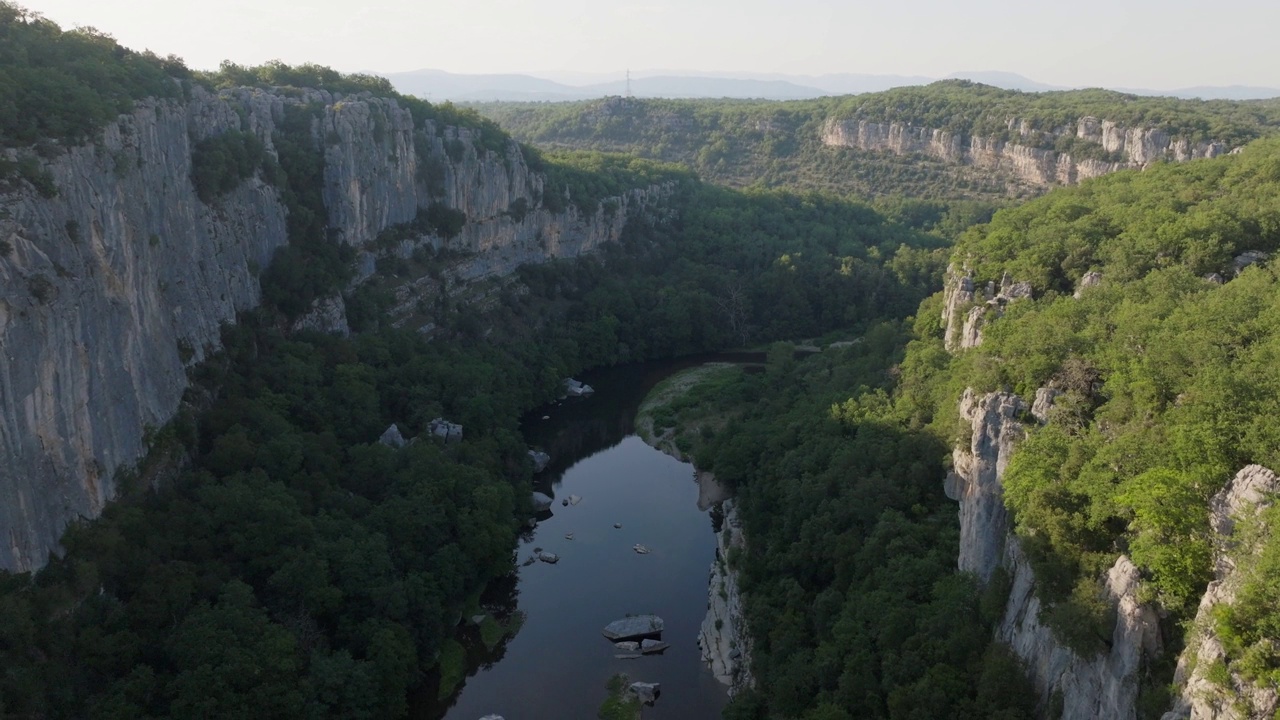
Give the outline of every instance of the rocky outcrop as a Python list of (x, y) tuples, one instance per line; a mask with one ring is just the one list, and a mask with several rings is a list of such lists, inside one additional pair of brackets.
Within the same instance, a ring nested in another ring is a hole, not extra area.
[[(1001, 392), (979, 395), (968, 389), (961, 398), (958, 412), (972, 432), (967, 444), (953, 451), (953, 470), (944, 481), (947, 496), (960, 502), (961, 531), (959, 569), (974, 573), (984, 584), (1002, 567), (1011, 580), (1011, 591), (996, 635), (1025, 662), (1044, 706), (1055, 693), (1063, 696), (1063, 719), (1080, 720), (1087, 718), (1133, 718), (1137, 691), (1137, 675), (1144, 652), (1156, 655), (1160, 650), (1158, 619), (1153, 610), (1137, 601), (1139, 571), (1127, 557), (1120, 556), (1105, 578), (1105, 592), (1118, 612), (1107, 651), (1091, 657), (1081, 657), (1061, 643), (1040, 619), (1041, 604), (1035, 593), (1035, 575), (1016, 538), (1010, 532), (1008, 514), (1003, 502), (1002, 477), (1018, 442), (1026, 436), (1021, 419), (1028, 405), (1015, 394)], [(1046, 412), (1051, 403), (1051, 391), (1037, 393), (1037, 403)]]
[[(1011, 177), (1021, 183), (1036, 187), (1071, 184), (1126, 168), (1141, 168), (1158, 161), (1180, 161), (1224, 155), (1231, 149), (1221, 142), (1194, 143), (1157, 128), (1126, 128), (1114, 122), (1091, 117), (1082, 117), (1072, 126), (1039, 133), (1026, 121), (1014, 118), (1008, 121), (1008, 139), (975, 136), (901, 123), (887, 123), (864, 119), (828, 119), (820, 132), (823, 144), (899, 154), (921, 154), (946, 163), (972, 166)], [(1065, 137), (1093, 145), (1107, 160), (1078, 157), (1044, 148)]]
[(607, 625), (602, 631), (605, 637), (613, 641), (625, 640), (629, 639), (660, 635), (664, 628), (664, 622), (661, 617), (654, 615), (634, 615), (614, 621)]
[[(1272, 718), (1280, 707), (1280, 697), (1275, 688), (1260, 686), (1245, 679), (1227, 665), (1225, 649), (1213, 626), (1214, 608), (1235, 602), (1242, 578), (1234, 558), (1254, 553), (1255, 548), (1237, 546), (1236, 524), (1254, 519), (1260, 510), (1270, 505), (1275, 494), (1280, 491), (1280, 481), (1274, 472), (1262, 466), (1252, 465), (1242, 469), (1211, 501), (1211, 526), (1216, 534), (1215, 561), (1215, 576), (1203, 596), (1184, 651), (1179, 659), (1175, 679), (1180, 692), (1173, 709), (1162, 720), (1247, 720)], [(1225, 671), (1216, 679), (1210, 677), (1216, 667)]]
[(1011, 538), (1006, 549), (1004, 563), (1013, 581), (1003, 620), (996, 630), (998, 639), (1008, 644), (1024, 662), (1039, 693), (1041, 707), (1046, 706), (1053, 694), (1060, 694), (1063, 703), (1062, 720), (1089, 720), (1097, 718), (1127, 719), (1136, 717), (1139, 672), (1144, 654), (1155, 656), (1161, 651), (1158, 617), (1152, 608), (1139, 602), (1137, 595), (1140, 577), (1139, 569), (1125, 556), (1120, 556), (1106, 575), (1104, 584), (1106, 596), (1117, 610), (1115, 624), (1106, 650), (1090, 657), (1082, 657), (1061, 644), (1050, 629), (1040, 621), (1041, 604), (1034, 593), (1034, 574), (1017, 541)]
[[(640, 188), (582, 210), (570, 204), (556, 213), (542, 205), (543, 177), (530, 171), (514, 141), (496, 152), (481, 145), (470, 129), (415, 124), (409, 111), (390, 99), (314, 91), (235, 89), (213, 93), (192, 85), (182, 101), (146, 101), (104, 128), (100, 138), (42, 162), (58, 194), (48, 198), (21, 181), (0, 195), (0, 458), (0, 569), (25, 570), (42, 566), (69, 520), (95, 517), (117, 492), (115, 474), (145, 453), (150, 429), (162, 426), (176, 412), (187, 383), (187, 369), (220, 345), (220, 327), (259, 302), (258, 274), (286, 241), (286, 209), (277, 188), (254, 176), (209, 205), (199, 199), (191, 182), (193, 147), (202, 139), (236, 129), (255, 135), (274, 159), (274, 137), (290, 106), (321, 108), (312, 123), (313, 138), (325, 159), (322, 193), (334, 239), (360, 248), (357, 282), (373, 275), (380, 254), (409, 254), (424, 246), (447, 251), (453, 263), (443, 270), (454, 284), (507, 273), (521, 264), (575, 256), (617, 239), (628, 216), (652, 209), (670, 188)], [(387, 228), (410, 222), (440, 204), (468, 219), (458, 234), (448, 239), (427, 233), (386, 248), (374, 242)], [(295, 327), (342, 334), (348, 332), (341, 296), (319, 300)], [(397, 291), (402, 322), (423, 291), (419, 278), (408, 278)]]
[(1015, 280), (1007, 273), (1003, 275), (998, 291), (993, 282), (988, 282), (985, 291), (976, 288), (972, 275), (967, 271), (958, 271), (953, 265), (948, 267), (945, 277), (942, 319), (944, 330), (944, 345), (948, 351), (953, 352), (979, 346), (982, 341), (981, 331), (984, 324), (1003, 315), (1005, 307), (1011, 302), (1032, 297), (1031, 283)]
[(730, 696), (755, 684), (751, 672), (751, 641), (743, 614), (743, 599), (735, 571), (728, 566), (729, 551), (733, 548), (744, 548), (745, 542), (734, 500), (730, 499), (721, 504), (723, 515), (722, 529), (717, 536), (717, 554), (710, 571), (708, 609), (700, 630), (698, 641), (704, 661), (708, 662), (718, 680), (729, 686)]
[(1002, 476), (1017, 443), (1025, 437), (1025, 430), (1019, 418), (1026, 410), (1026, 403), (1013, 393), (992, 393), (979, 396), (970, 389), (961, 398), (959, 409), (962, 422), (968, 423), (971, 432), (967, 447), (956, 447), (953, 452), (953, 468), (945, 480), (945, 491), (948, 497), (960, 503), (961, 534), (958, 566), (961, 571), (974, 573), (984, 582), (988, 581), (1002, 560), (1009, 527), (1008, 514), (1003, 502)]
[(192, 140), (243, 126), (237, 109), (245, 113), (245, 123), (267, 143), (281, 103), (258, 93), (212, 95), (195, 87), (188, 103), (146, 102), (104, 129), (97, 143), (71, 148), (44, 164), (57, 189), (57, 197), (45, 198), (28, 186), (0, 195), (0, 238), (11, 250), (0, 257), (0, 490), (0, 569), (23, 570), (41, 566), (70, 519), (96, 516), (116, 491), (114, 470), (137, 459), (146, 449), (147, 429), (162, 426), (176, 410), (187, 384), (186, 368), (219, 344), (220, 326), (259, 301), (257, 273), (285, 241), (285, 211), (276, 189), (252, 178), (211, 207), (198, 200), (190, 179)]

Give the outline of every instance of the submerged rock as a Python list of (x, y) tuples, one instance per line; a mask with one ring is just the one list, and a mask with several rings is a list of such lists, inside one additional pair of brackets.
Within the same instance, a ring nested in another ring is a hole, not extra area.
[(635, 544), (633, 547), (634, 552), (638, 554), (648, 554), (651, 552), (649, 548), (641, 544)]
[(660, 653), (670, 647), (670, 643), (652, 639), (644, 639), (641, 643), (641, 653), (648, 654)]
[(660, 634), (664, 628), (664, 621), (656, 615), (638, 615), (617, 620), (607, 625), (602, 631), (605, 636), (611, 640), (622, 640)]
[(620, 651), (630, 653), (639, 652), (640, 648), (640, 643), (635, 641), (623, 641), (614, 643), (615, 648)]
[(629, 692), (635, 695), (644, 704), (652, 705), (656, 700), (660, 694), (660, 683), (654, 683), (634, 682), (629, 687)]
[(553, 499), (549, 496), (540, 492), (533, 492), (531, 496), (531, 501), (535, 509), (540, 511), (548, 508), (553, 504)]

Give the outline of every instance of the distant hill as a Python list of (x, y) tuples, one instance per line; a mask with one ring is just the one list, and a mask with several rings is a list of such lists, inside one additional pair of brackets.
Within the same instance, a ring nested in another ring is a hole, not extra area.
[(898, 194), (912, 197), (994, 199), (1038, 194), (1047, 188), (1129, 167), (1222, 154), (1280, 129), (1280, 101), (1206, 101), (1140, 96), (1096, 89), (1036, 93), (1005, 90), (964, 80), (949, 80), (874, 93), (783, 102), (734, 99), (649, 99), (617, 97), (566, 103), (488, 103), (473, 106), (523, 141), (541, 146), (619, 152), (686, 165), (708, 180), (733, 187), (785, 186), (872, 197)]
[[(898, 87), (927, 85), (938, 79), (914, 75), (847, 73), (808, 75), (772, 73), (697, 72), (673, 70), (633, 72), (631, 87), (632, 96), (651, 98), (717, 98), (791, 100), (880, 92)], [(584, 100), (627, 94), (624, 73), (553, 73), (546, 77), (524, 74), (462, 74), (430, 69), (379, 74), (389, 79), (399, 92), (436, 101), (475, 102), (510, 101), (561, 101)], [(1172, 90), (1122, 88), (1117, 91), (1144, 96), (1240, 100), (1280, 97), (1280, 88), (1238, 86), (1198, 86)], [(964, 79), (1008, 90), (1039, 92), (1081, 89), (1043, 83), (1009, 71), (966, 71), (953, 73), (946, 79)]]

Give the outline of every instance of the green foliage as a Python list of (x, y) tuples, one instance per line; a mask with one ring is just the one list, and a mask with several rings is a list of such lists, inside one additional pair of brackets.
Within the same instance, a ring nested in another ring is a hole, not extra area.
[(195, 145), (192, 152), (192, 181), (199, 198), (207, 204), (214, 202), (217, 198), (234, 190), (243, 181), (253, 176), (267, 157), (262, 143), (253, 133), (232, 130), (206, 138)]
[(324, 166), (323, 153), (315, 144), (311, 134), (312, 120), (321, 110), (315, 106), (302, 107), (289, 105), (285, 109), (285, 116), (273, 140), (284, 185), (281, 197), (287, 209), (287, 230), (289, 243), (277, 250), (271, 264), (260, 278), (264, 299), (289, 317), (296, 317), (307, 311), (313, 302), (344, 287), (352, 274), (353, 247), (330, 240), (327, 228), (327, 213), (322, 195)]
[(664, 184), (686, 182), (692, 179), (691, 174), (673, 165), (645, 160), (623, 155), (594, 152), (562, 152), (544, 153), (525, 145), (523, 152), (530, 169), (543, 174), (546, 179), (541, 198), (543, 206), (555, 213), (562, 212), (570, 205), (577, 206), (584, 214), (592, 214), (598, 209), (602, 200), (619, 196), (632, 189)]
[[(108, 507), (99, 521), (71, 526), (62, 540), (67, 552), (34, 577), (0, 574), (1, 657), (7, 670), (0, 680), (6, 711), (21, 716), (91, 717), (300, 716), (403, 717), (408, 689), (417, 684), (439, 649), (441, 673), (456, 679), (466, 672), (451, 641), (454, 621), (487, 582), (511, 572), (519, 503), (529, 492), (518, 419), (521, 412), (555, 393), (538, 380), (530, 355), (539, 349), (441, 346), (407, 333), (383, 332), (349, 340), (317, 336), (289, 339), (249, 317), (224, 337), (226, 353), (195, 370), (202, 388), (216, 397), (189, 442), (194, 464), (164, 488), (136, 494)], [(413, 435), (440, 413), (467, 425), (467, 442), (451, 446), (421, 442), (396, 452), (373, 441), (393, 419)]]
[(190, 75), (181, 60), (171, 56), (163, 60), (150, 53), (139, 54), (119, 46), (112, 37), (91, 27), (65, 31), (43, 16), (6, 0), (0, 6), (0, 147), (26, 146), (45, 139), (76, 143), (90, 139), (103, 125), (132, 109), (134, 101), (148, 97), (177, 97), (181, 91), (176, 79)]
[(736, 488), (745, 535), (751, 540), (735, 564), (740, 568), (753, 647), (753, 669), (759, 691), (734, 697), (724, 717), (839, 718), (855, 708), (859, 717), (1031, 718), (1035, 694), (1015, 658), (992, 642), (985, 603), (973, 578), (953, 572), (959, 541), (954, 508), (937, 490), (946, 446), (942, 439), (919, 425), (910, 405), (887, 394), (895, 381), (887, 370), (900, 361), (908, 333), (902, 325), (889, 324), (872, 327), (857, 345), (795, 361), (785, 345), (773, 349), (765, 373), (737, 375), (742, 413), (711, 439), (698, 455), (710, 457), (718, 480)]
[(607, 684), (608, 696), (599, 709), (597, 716), (600, 720), (635, 720), (641, 717), (642, 706), (638, 698), (628, 694), (630, 679), (627, 675), (619, 673), (611, 677)]
[[(1099, 142), (1077, 137), (1077, 123), (1085, 115), (1131, 127), (1154, 128), (1194, 143), (1214, 141), (1233, 147), (1274, 132), (1280, 121), (1280, 101), (1202, 101), (1139, 97), (1101, 90), (1037, 93), (1009, 91), (965, 81), (945, 81), (922, 87), (904, 87), (879, 93), (789, 102), (738, 100), (675, 100), (618, 98), (567, 103), (487, 103), (474, 106), (523, 141), (549, 147), (620, 152), (685, 165), (707, 180), (736, 187), (759, 186), (819, 190), (873, 197), (1003, 198), (1012, 189), (995, 176), (921, 157), (824, 146), (821, 139), (832, 122), (894, 122), (1010, 141), (1091, 159), (1116, 160)], [(1020, 120), (1027, 134), (1010, 129), (1012, 120)]]
[[(1004, 478), (1005, 499), (1036, 573), (1048, 623), (1073, 646), (1085, 652), (1110, 636), (1096, 581), (1120, 552), (1127, 552), (1144, 571), (1145, 593), (1182, 621), (1188, 619), (1212, 573), (1208, 499), (1241, 467), (1252, 462), (1276, 466), (1280, 439), (1270, 419), (1280, 407), (1280, 380), (1275, 359), (1280, 351), (1280, 285), (1274, 264), (1263, 263), (1237, 274), (1232, 260), (1245, 251), (1276, 252), (1280, 241), (1280, 141), (1256, 141), (1236, 156), (1115, 174), (997, 213), (988, 224), (967, 231), (952, 261), (972, 269), (977, 288), (1006, 275), (1031, 282), (1036, 298), (1010, 304), (1002, 317), (985, 324), (983, 344), (949, 365), (951, 399), (965, 383), (1012, 389), (1028, 398), (1046, 384), (1061, 390), (1048, 426), (1034, 430), (1012, 458)], [(1072, 298), (1074, 286), (1086, 271), (1101, 271), (1102, 283)], [(923, 356), (909, 356), (903, 367), (927, 364)], [(1228, 279), (1222, 285), (1200, 277), (1208, 272)]]
[(1210, 668), (1209, 679), (1226, 689), (1230, 689), (1230, 671), (1238, 672), (1244, 679), (1265, 687), (1274, 687), (1280, 680), (1280, 651), (1275, 640), (1280, 637), (1280, 608), (1276, 601), (1280, 586), (1280, 533), (1275, 532), (1280, 516), (1280, 509), (1273, 505), (1237, 526), (1237, 543), (1233, 557), (1242, 580), (1234, 603), (1217, 605), (1212, 623), (1227, 652), (1227, 666)]
[[(1146, 97), (1099, 89), (1048, 92), (1027, 92), (1006, 90), (965, 80), (945, 80), (925, 86), (906, 86), (886, 91), (842, 98), (832, 114), (841, 119), (865, 119), (880, 122), (899, 122), (957, 133), (1017, 141), (1022, 144), (1079, 153), (1086, 143), (1078, 137), (1056, 148), (1056, 133), (1075, 135), (1078, 121), (1084, 116), (1114, 122), (1124, 127), (1157, 129), (1192, 142), (1221, 142), (1231, 146), (1243, 145), (1280, 125), (1280, 105), (1274, 101), (1185, 100), (1169, 97)], [(1085, 157), (1109, 159), (1100, 145), (1090, 142)], [(1026, 133), (1010, 129), (1013, 121), (1022, 122)]]
[(682, 165), (710, 181), (735, 187), (785, 188), (874, 197), (894, 194), (921, 197), (1002, 197), (1006, 192), (1006, 185), (954, 170), (941, 163), (821, 145), (822, 125), (835, 105), (831, 99), (782, 103), (735, 100), (675, 100), (616, 98), (570, 103), (499, 103), (475, 105), (477, 110), (501, 124), (521, 140), (547, 148), (618, 153)]

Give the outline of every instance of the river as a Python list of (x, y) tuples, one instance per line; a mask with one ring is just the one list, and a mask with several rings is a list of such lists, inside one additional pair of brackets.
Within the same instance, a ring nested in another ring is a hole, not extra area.
[[(524, 423), (527, 440), (552, 454), (552, 463), (539, 477), (535, 488), (555, 498), (553, 505), (519, 541), (517, 560), (523, 563), (538, 547), (560, 556), (558, 564), (538, 562), (517, 567), (515, 582), (493, 588), (485, 606), (499, 616), (516, 605), (525, 618), (522, 628), (508, 641), (489, 651), (473, 639), (469, 648), (472, 673), (460, 691), (443, 703), (415, 701), (415, 716), (424, 719), (475, 720), (493, 713), (510, 720), (591, 720), (606, 695), (606, 680), (623, 671), (634, 681), (660, 682), (662, 694), (654, 707), (645, 709), (644, 718), (656, 720), (705, 720), (717, 718), (728, 699), (726, 691), (702, 661), (696, 638), (706, 610), (708, 572), (716, 551), (710, 514), (699, 509), (693, 467), (653, 449), (634, 434), (633, 423), (638, 404), (657, 382), (678, 370), (702, 362), (698, 359), (613, 368), (581, 377), (596, 389), (595, 396), (570, 399), (530, 414)], [(624, 661), (600, 632), (605, 625), (630, 613), (660, 615), (666, 623), (662, 639), (672, 645), (664, 653)], [(637, 543), (652, 550), (647, 556), (632, 551)], [(577, 505), (562, 505), (571, 494), (582, 498)]]

